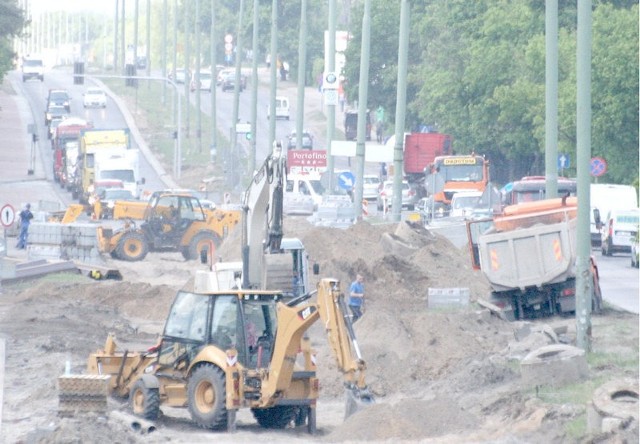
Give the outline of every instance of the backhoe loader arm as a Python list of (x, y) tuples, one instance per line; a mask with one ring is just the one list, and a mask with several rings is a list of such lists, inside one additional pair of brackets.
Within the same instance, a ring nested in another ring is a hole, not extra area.
[(279, 142), (274, 142), (273, 152), (266, 159), (261, 167), (256, 173), (245, 193), (243, 205), (244, 214), (243, 221), (243, 287), (248, 288), (253, 284), (261, 282), (263, 270), (263, 255), (280, 251), (283, 234), (283, 202), (284, 186), (286, 179), (286, 160), (285, 155)]
[(366, 391), (365, 373), (366, 365), (362, 357), (349, 314), (343, 296), (340, 292), (339, 281), (332, 279), (323, 279), (318, 283), (317, 300), (318, 312), (322, 320), (329, 343), (336, 359), (338, 367), (345, 376), (345, 383), (348, 388), (355, 388)]
[(278, 304), (278, 326), (268, 379), (263, 385), (263, 399), (270, 399), (290, 386), (297, 354), (304, 334), (316, 320), (322, 319), (331, 348), (336, 358), (339, 370), (344, 374), (348, 397), (347, 414), (352, 413), (359, 404), (369, 404), (374, 402), (365, 381), (366, 364), (361, 356), (357, 341), (339, 287), (339, 280), (325, 278), (319, 282), (317, 292), (317, 302), (291, 306), (292, 305)]

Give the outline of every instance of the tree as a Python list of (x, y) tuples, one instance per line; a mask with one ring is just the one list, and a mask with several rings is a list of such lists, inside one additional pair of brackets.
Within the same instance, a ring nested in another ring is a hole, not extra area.
[(17, 56), (12, 48), (12, 39), (21, 35), (25, 24), (24, 11), (18, 7), (17, 0), (0, 0), (0, 78), (4, 78), (4, 76), (9, 70), (13, 69)]

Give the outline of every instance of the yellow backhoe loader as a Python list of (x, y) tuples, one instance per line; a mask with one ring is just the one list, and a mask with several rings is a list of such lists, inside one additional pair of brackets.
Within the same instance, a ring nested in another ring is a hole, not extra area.
[(306, 333), (312, 324), (321, 319), (348, 393), (347, 415), (375, 401), (365, 382), (365, 363), (362, 358), (338, 281), (334, 279), (321, 279), (314, 293), (316, 302), (311, 302), (312, 294), (307, 294), (284, 303), (285, 297), (282, 292), (239, 289), (228, 290), (228, 286), (219, 287), (215, 273), (208, 271), (198, 271), (195, 276), (176, 296), (167, 319), (161, 339), (158, 344), (146, 351), (117, 350), (115, 339), (109, 335), (104, 349), (91, 354), (88, 360), (88, 374), (109, 375), (111, 392), (128, 398), (134, 414), (152, 421), (158, 417), (161, 405), (188, 408), (193, 421), (202, 428), (235, 431), (237, 410), (249, 407), (260, 426), (267, 428), (284, 428), (291, 424), (306, 425), (310, 434), (316, 431), (316, 405), (319, 389), (314, 352)]
[(239, 222), (241, 217), (241, 210), (204, 209), (196, 196), (185, 192), (161, 191), (152, 194), (148, 203), (141, 202), (115, 201), (112, 217), (122, 223), (116, 228), (109, 228), (106, 222), (98, 228), (98, 238), (99, 250), (121, 260), (136, 261), (143, 260), (149, 251), (180, 251), (186, 260), (199, 258), (202, 251), (208, 251), (213, 247), (218, 247), (222, 241)]

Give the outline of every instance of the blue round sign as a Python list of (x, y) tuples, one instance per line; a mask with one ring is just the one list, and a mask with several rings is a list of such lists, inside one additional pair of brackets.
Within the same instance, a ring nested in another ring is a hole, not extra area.
[(352, 189), (355, 183), (355, 178), (353, 174), (349, 171), (344, 171), (346, 172), (341, 172), (338, 177), (338, 183), (339, 187), (345, 190), (349, 190)]
[(593, 157), (590, 161), (590, 171), (591, 175), (597, 177), (601, 176), (606, 173), (607, 169), (607, 165), (606, 160), (601, 157)]

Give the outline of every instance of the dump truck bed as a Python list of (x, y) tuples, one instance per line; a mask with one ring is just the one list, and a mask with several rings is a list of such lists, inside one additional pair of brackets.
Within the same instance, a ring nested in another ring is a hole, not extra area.
[(482, 271), (488, 280), (494, 291), (498, 292), (535, 286), (536, 287), (565, 281), (575, 276), (576, 244), (576, 219), (567, 216), (565, 220), (550, 224), (538, 224), (524, 228), (517, 228), (507, 231), (484, 234), (478, 238), (479, 256)]

